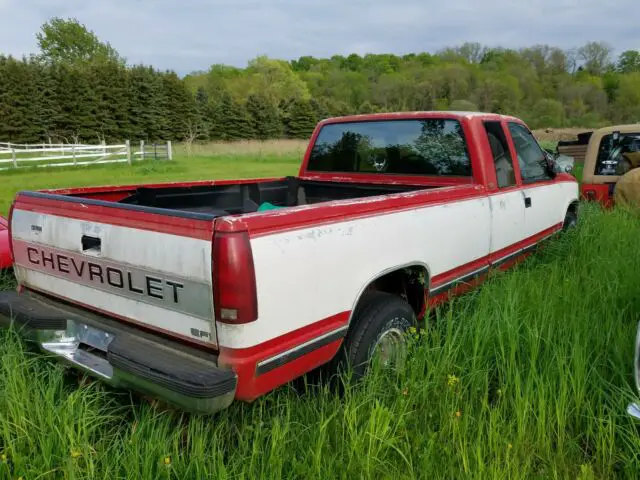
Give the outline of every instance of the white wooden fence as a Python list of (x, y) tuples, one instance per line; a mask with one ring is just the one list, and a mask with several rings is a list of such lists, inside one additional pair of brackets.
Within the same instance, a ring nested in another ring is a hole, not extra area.
[(98, 144), (94, 145), (86, 144), (53, 144), (49, 143), (31, 144), (19, 144), (0, 142), (0, 170), (5, 170), (34, 167), (60, 167), (89, 165), (111, 163), (127, 163), (131, 165), (133, 161), (155, 158), (172, 160), (172, 151), (171, 140), (161, 145), (155, 145), (155, 152), (160, 149), (161, 155), (152, 155), (141, 141), (139, 150), (133, 150), (128, 139), (124, 144), (114, 145)]

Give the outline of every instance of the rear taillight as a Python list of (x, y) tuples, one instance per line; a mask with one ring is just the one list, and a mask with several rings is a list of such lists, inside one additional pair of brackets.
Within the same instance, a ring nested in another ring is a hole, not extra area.
[(216, 321), (231, 324), (243, 324), (257, 320), (257, 297), (255, 272), (252, 251), (248, 231), (232, 223), (224, 223), (216, 227), (213, 238), (213, 279), (213, 289)]

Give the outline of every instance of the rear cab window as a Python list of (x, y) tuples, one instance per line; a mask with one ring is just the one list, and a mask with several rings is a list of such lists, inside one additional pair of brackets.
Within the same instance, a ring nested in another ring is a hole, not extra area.
[(458, 177), (472, 177), (471, 162), (462, 126), (457, 119), (402, 119), (400, 120), (376, 120), (327, 124), (322, 127), (311, 151), (307, 167), (308, 172), (333, 172), (399, 175), (416, 175)]

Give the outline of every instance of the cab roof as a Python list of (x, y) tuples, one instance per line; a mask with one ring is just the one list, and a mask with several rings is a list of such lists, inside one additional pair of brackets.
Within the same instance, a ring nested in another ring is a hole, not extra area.
[(521, 120), (512, 116), (500, 114), (484, 112), (450, 111), (412, 111), (408, 112), (401, 112), (362, 114), (333, 117), (322, 120), (319, 125), (335, 123), (358, 122), (366, 121), (387, 120), (417, 119), (426, 118), (441, 118), (463, 120), (479, 119), (482, 120), (498, 120), (515, 121), (521, 124)]

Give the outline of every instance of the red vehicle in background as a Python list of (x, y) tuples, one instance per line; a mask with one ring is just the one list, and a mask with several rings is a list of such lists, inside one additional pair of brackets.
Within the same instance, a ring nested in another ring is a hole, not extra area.
[(9, 240), (8, 221), (2, 217), (0, 217), (0, 269), (9, 268), (12, 264), (12, 260)]
[(590, 201), (595, 201), (606, 207), (611, 207), (618, 200), (628, 200), (629, 193), (636, 197), (635, 187), (629, 188), (629, 183), (637, 183), (635, 171), (630, 178), (626, 173), (640, 166), (640, 124), (631, 124), (627, 125), (615, 125), (580, 134), (576, 141), (564, 142), (558, 142), (558, 153), (573, 157), (577, 164), (583, 159), (584, 165), (581, 183), (581, 197)]

